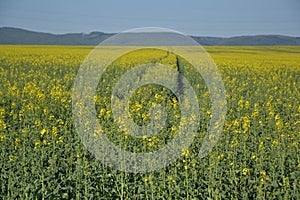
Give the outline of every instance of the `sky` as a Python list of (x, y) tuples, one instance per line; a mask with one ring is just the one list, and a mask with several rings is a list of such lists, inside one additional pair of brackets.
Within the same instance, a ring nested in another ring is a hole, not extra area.
[(227, 37), (245, 35), (278, 34), (292, 36), (300, 36), (300, 0), (185, 0), (89, 0), (84, 1), (66, 0), (0, 0), (0, 27), (17, 27), (35, 31), (55, 33), (88, 33), (92, 31), (98, 31), (110, 33), (116, 33), (139, 27), (159, 27), (172, 29), (188, 35), (203, 36), (210, 36)]

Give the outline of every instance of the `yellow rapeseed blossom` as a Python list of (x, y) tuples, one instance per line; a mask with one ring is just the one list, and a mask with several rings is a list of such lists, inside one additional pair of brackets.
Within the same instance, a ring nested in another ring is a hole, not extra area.
[(251, 102), (247, 101), (245, 103), (245, 108), (249, 109), (248, 108), (250, 107), (250, 103)]
[(177, 129), (177, 127), (173, 125), (171, 128), (172, 131), (176, 131)]
[(7, 135), (0, 135), (0, 141), (4, 141), (7, 137)]
[(43, 136), (46, 134), (47, 134), (48, 130), (47, 132), (47, 129), (43, 128), (45, 129), (43, 129), (40, 131), (40, 135)]
[(54, 119), (55, 117), (55, 116), (51, 114), (48, 118), (49, 121), (50, 119), (50, 121)]
[(4, 120), (0, 119), (0, 130), (6, 129), (7, 127), (6, 122), (5, 124)]
[(277, 146), (279, 143), (279, 141), (277, 140), (273, 140), (272, 145), (273, 146)]
[(41, 145), (41, 142), (40, 141), (36, 141), (34, 147), (34, 149), (38, 149)]
[(177, 182), (173, 179), (173, 176), (169, 175), (168, 177), (168, 181), (172, 182), (173, 183)]
[(15, 144), (17, 147), (20, 143), (22, 141), (18, 138), (16, 138), (15, 140)]
[[(90, 100), (94, 100), (98, 121), (102, 133), (94, 131), (96, 140), (103, 132), (118, 148), (127, 150), (129, 154), (133, 152), (144, 153), (155, 152), (167, 144), (171, 144), (177, 134), (184, 134), (178, 129), (196, 119), (196, 114), (185, 115), (181, 109), (184, 102), (188, 108), (194, 103), (174, 95), (174, 91), (164, 86), (152, 84), (145, 85), (133, 92), (128, 103), (129, 109), (129, 116), (135, 125), (153, 128), (153, 119), (165, 120), (164, 126), (153, 136), (131, 137), (130, 125), (116, 123), (114, 114), (111, 101), (114, 88), (122, 76), (132, 69), (145, 63), (159, 63), (176, 70), (180, 70), (194, 90), (199, 104), (199, 121), (194, 140), (188, 150), (177, 147), (182, 150), (179, 160), (168, 167), (144, 177), (136, 176), (137, 183), (140, 177), (149, 191), (143, 192), (144, 198), (148, 199), (157, 194), (161, 198), (170, 196), (178, 189), (185, 192), (177, 194), (177, 198), (192, 197), (198, 188), (194, 187), (204, 175), (213, 175), (218, 179), (223, 178), (214, 170), (223, 171), (229, 169), (226, 179), (230, 182), (249, 178), (251, 174), (254, 181), (242, 184), (240, 189), (245, 192), (245, 196), (256, 196), (251, 189), (266, 190), (265, 183), (282, 183), (282, 187), (273, 185), (272, 192), (267, 194), (270, 199), (276, 198), (283, 188), (292, 188), (295, 177), (295, 169), (277, 174), (275, 169), (281, 169), (282, 157), (288, 158), (289, 167), (300, 170), (300, 163), (296, 158), (299, 153), (300, 119), (300, 101), (295, 92), (300, 90), (298, 78), (300, 67), (299, 47), (206, 47), (210, 53), (226, 86), (227, 111), (224, 125), (219, 142), (206, 158), (198, 160), (197, 151), (205, 146), (203, 138), (216, 142), (216, 134), (207, 135), (208, 130), (214, 131), (214, 127), (210, 127), (211, 119), (217, 119), (218, 115), (214, 113), (212, 106), (219, 94), (212, 98), (214, 84), (206, 85), (206, 77), (201, 77), (185, 59), (171, 52), (153, 51), (148, 49), (140, 50), (123, 55), (106, 68), (98, 83), (95, 93), (90, 95)], [(73, 158), (88, 168), (91, 163), (86, 162), (80, 146), (80, 138), (73, 120), (73, 106), (78, 107), (79, 121), (90, 115), (85, 103), (72, 101), (74, 84), (78, 70), (82, 62), (94, 47), (30, 46), (2, 45), (0, 53), (0, 133), (1, 153), (0, 160), (5, 170), (3, 176), (12, 181), (16, 171), (22, 171), (23, 162), (28, 158), (28, 168), (37, 171), (45, 171), (45, 163), (47, 167), (46, 175), (63, 172), (65, 165), (60, 165), (65, 158), (57, 156), (66, 153), (67, 161), (73, 162)], [(103, 177), (106, 181), (119, 180), (127, 183), (132, 178), (121, 172), (112, 176), (104, 166)], [(231, 195), (235, 184), (224, 187), (229, 191), (219, 191), (224, 199), (237, 198), (238, 194)], [(83, 131), (94, 129), (92, 120), (85, 120)], [(138, 191), (138, 184), (131, 184), (127, 190)], [(26, 191), (26, 185), (22, 184), (19, 191)], [(149, 112), (154, 108), (163, 107), (154, 113)], [(93, 174), (87, 173), (84, 178), (90, 179)], [(48, 188), (44, 187), (46, 194), (52, 195)], [(75, 154), (65, 149), (75, 149)], [(25, 154), (20, 147), (29, 150)], [(51, 177), (43, 177), (46, 180), (52, 181)], [(108, 52), (105, 57), (111, 57), (108, 47)], [(17, 189), (13, 194), (19, 196)], [(131, 88), (131, 83), (124, 87)], [(156, 73), (149, 74), (155, 78)], [(29, 151), (33, 145), (34, 152)], [(119, 50), (114, 47), (114, 53)], [(91, 70), (91, 75), (97, 72)], [(24, 177), (20, 176), (20, 183)], [(191, 57), (194, 51), (190, 50)], [(5, 193), (12, 194), (10, 190)], [(55, 149), (55, 154), (50, 152)], [(95, 198), (100, 197), (95, 193)], [(221, 103), (215, 106), (219, 108)], [(222, 124), (216, 123), (216, 127)]]
[(9, 156), (9, 161), (12, 161), (16, 158), (14, 156)]
[(52, 126), (52, 134), (53, 136), (57, 136), (58, 132), (58, 128), (56, 126)]
[(218, 156), (218, 160), (220, 160), (224, 159), (224, 154), (223, 153), (219, 155)]
[(190, 153), (191, 152), (187, 149), (188, 150), (184, 150), (181, 155), (184, 157), (188, 157)]
[(250, 171), (252, 171), (248, 168), (244, 168), (242, 171), (243, 176), (244, 175), (246, 175), (250, 174)]
[(57, 139), (56, 144), (62, 143), (63, 141), (63, 136), (60, 136), (58, 140)]
[(263, 176), (266, 176), (266, 172), (267, 171), (263, 170), (261, 172), (260, 170), (260, 174)]
[(252, 117), (254, 117), (258, 116), (259, 112), (259, 111), (260, 110), (256, 109), (252, 112), (251, 116), (252, 114)]
[(247, 117), (243, 117), (243, 125), (242, 126), (244, 130), (244, 132), (247, 132), (249, 130), (250, 126), (250, 119)]

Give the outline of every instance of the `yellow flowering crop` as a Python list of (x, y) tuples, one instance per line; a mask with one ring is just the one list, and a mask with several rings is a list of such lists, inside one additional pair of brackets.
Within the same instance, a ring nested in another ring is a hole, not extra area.
[[(152, 84), (145, 85), (133, 92), (128, 103), (129, 117), (137, 126), (148, 126), (153, 131), (151, 136), (144, 134), (139, 137), (134, 137), (128, 127), (116, 123), (111, 103), (111, 95), (120, 78), (128, 71), (145, 63), (159, 63), (180, 71), (186, 77), (198, 98), (200, 119), (193, 143), (189, 148), (184, 148), (178, 155), (179, 159), (163, 169), (143, 175), (116, 171), (110, 166), (102, 165), (85, 147), (75, 129), (72, 108), (72, 94), (74, 82), (80, 66), (93, 47), (79, 46), (34, 46), (0, 45), (0, 60), (0, 199), (64, 199), (64, 195), (71, 199), (215, 199), (283, 199), (297, 199), (300, 195), (298, 187), (300, 168), (300, 100), (299, 96), (300, 86), (300, 47), (225, 47), (205, 47), (217, 66), (226, 88), (227, 112), (221, 137), (210, 153), (204, 158), (199, 158), (198, 154), (204, 140), (214, 141), (213, 135), (205, 138), (211, 119), (215, 117), (211, 105), (210, 93), (204, 80), (187, 60), (173, 53), (155, 49), (144, 49), (126, 54), (116, 60), (104, 72), (91, 99), (95, 102), (95, 113), (102, 130), (88, 137), (106, 136), (116, 147), (130, 152), (143, 153), (158, 151), (172, 141), (180, 131), (180, 124), (196, 118), (193, 114), (182, 119), (180, 101), (169, 88)], [(153, 121), (165, 120), (161, 127), (156, 127)], [(91, 122), (87, 122), (85, 129), (91, 128)], [(173, 152), (171, 148), (167, 150)]]

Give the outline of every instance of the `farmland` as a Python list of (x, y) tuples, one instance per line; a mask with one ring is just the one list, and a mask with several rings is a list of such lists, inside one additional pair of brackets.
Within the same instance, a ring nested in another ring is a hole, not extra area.
[[(201, 77), (195, 75), (191, 66), (182, 57), (179, 63), (199, 98), (199, 105), (201, 116), (197, 135), (191, 147), (183, 152), (180, 159), (168, 166), (158, 171), (137, 174), (118, 171), (102, 164), (84, 147), (75, 129), (72, 111), (72, 89), (79, 67), (93, 47), (79, 46), (18, 46), (2, 45), (0, 55), (0, 199), (157, 199), (296, 199), (300, 197), (300, 82), (300, 47), (246, 47), (205, 47), (218, 67), (226, 89), (227, 111), (223, 132), (217, 144), (204, 159), (197, 156), (202, 139), (206, 132), (211, 116), (209, 92)], [(127, 71), (138, 64), (151, 61), (176, 67), (177, 57), (159, 50), (148, 49), (127, 54), (108, 68), (99, 83), (95, 100), (95, 105), (99, 122), (112, 142), (129, 151), (146, 152), (157, 150), (172, 139), (177, 129), (180, 116), (178, 101), (171, 91), (162, 87), (149, 85), (138, 89), (129, 101), (130, 116), (136, 124), (145, 125), (150, 123), (149, 106), (158, 103), (166, 108), (168, 119), (162, 132), (151, 137), (134, 138), (127, 133), (120, 131), (114, 122), (110, 102), (110, 95), (118, 79)]]

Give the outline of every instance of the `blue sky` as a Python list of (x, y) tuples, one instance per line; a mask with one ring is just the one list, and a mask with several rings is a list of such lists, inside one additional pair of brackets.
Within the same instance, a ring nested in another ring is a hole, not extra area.
[(300, 36), (300, 0), (192, 0), (188, 1), (178, 0), (104, 0), (88, 0), (84, 1), (66, 0), (50, 0), (46, 1), (38, 0), (0, 0), (0, 27), (7, 26), (18, 27), (36, 31), (56, 33), (81, 32), (87, 33), (93, 31), (114, 32), (119, 32), (138, 27), (161, 27), (173, 29), (189, 35), (210, 36), (221, 36), (225, 37), (243, 35), (270, 34), (278, 34), (294, 36)]

